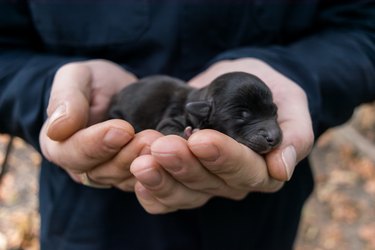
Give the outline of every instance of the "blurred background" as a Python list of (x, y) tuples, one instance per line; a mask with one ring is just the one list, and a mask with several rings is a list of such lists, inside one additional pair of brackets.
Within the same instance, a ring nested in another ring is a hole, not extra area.
[[(375, 250), (375, 103), (360, 106), (347, 124), (328, 131), (318, 140), (310, 157), (316, 182), (314, 192), (305, 206), (298, 236), (295, 246), (295, 250), (322, 250), (326, 249), (355, 250), (359, 249), (368, 250)], [(0, 175), (0, 250), (38, 250), (39, 221), (37, 196), (38, 192), (38, 180), (40, 157), (38, 153), (20, 139), (15, 137), (4, 175)], [(9, 139), (8, 135), (0, 135), (0, 164), (3, 162)]]

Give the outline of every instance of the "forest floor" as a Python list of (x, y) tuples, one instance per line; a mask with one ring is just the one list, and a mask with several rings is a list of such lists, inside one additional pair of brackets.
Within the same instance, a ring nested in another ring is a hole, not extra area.
[[(304, 208), (299, 233), (295, 245), (295, 250), (363, 250), (375, 250), (375, 104), (361, 106), (356, 112), (351, 121), (342, 126), (328, 131), (318, 139), (310, 158), (313, 168), (315, 183), (315, 189)], [(14, 140), (12, 153), (9, 159), (9, 168), (0, 183), (0, 250), (38, 250), (39, 220), (37, 195), (38, 191), (38, 178), (40, 159), (39, 154), (18, 138)], [(9, 137), (5, 135), (0, 135), (0, 164), (3, 160), (7, 142)]]

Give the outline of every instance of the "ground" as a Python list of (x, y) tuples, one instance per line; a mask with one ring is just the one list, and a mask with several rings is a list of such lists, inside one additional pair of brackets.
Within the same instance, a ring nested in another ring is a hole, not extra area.
[[(328, 131), (318, 140), (310, 157), (316, 183), (314, 191), (304, 208), (299, 233), (295, 245), (295, 250), (323, 250), (327, 249), (354, 250), (375, 250), (375, 104), (361, 106), (356, 112), (352, 120), (343, 126)], [(38, 190), (37, 178), (39, 170), (40, 156), (20, 139), (15, 139), (13, 149), (9, 162), (9, 169), (0, 182), (0, 250), (39, 250), (38, 239), (39, 221), (37, 196)], [(5, 135), (0, 135), (0, 164), (3, 160), (5, 148), (9, 137)]]

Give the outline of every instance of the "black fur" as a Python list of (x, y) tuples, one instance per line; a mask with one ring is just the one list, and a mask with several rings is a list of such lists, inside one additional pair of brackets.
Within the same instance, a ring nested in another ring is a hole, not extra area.
[(256, 76), (242, 72), (231, 72), (217, 78), (206, 87), (199, 89), (192, 88), (180, 80), (166, 76), (154, 76), (143, 78), (138, 82), (123, 89), (112, 101), (109, 111), (109, 118), (121, 118), (132, 124), (137, 132), (147, 129), (155, 129), (165, 134), (176, 134), (187, 138), (195, 129), (214, 129), (226, 134), (255, 151), (262, 154), (269, 152), (281, 142), (282, 134), (277, 121), (277, 107), (273, 102), (271, 90)]

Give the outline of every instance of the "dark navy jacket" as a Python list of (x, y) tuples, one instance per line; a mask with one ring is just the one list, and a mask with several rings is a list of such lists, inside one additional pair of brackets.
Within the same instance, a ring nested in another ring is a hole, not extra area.
[[(81, 1), (3, 0), (0, 5), (0, 132), (20, 136), (38, 149), (38, 134), (44, 120), (51, 85), (54, 74), (59, 67), (68, 62), (96, 58), (105, 58), (117, 62), (140, 77), (160, 73), (167, 74), (187, 80), (218, 60), (251, 57), (260, 58), (300, 85), (307, 93), (316, 135), (347, 120), (357, 105), (375, 99), (375, 18), (374, 1), (320, 1), (316, 0), (288, 1), (275, 0), (167, 1), (139, 0)], [(141, 207), (132, 193), (126, 193), (115, 190), (97, 190), (76, 184), (59, 168), (45, 161), (41, 169), (40, 206), (42, 221), (41, 241), (43, 249), (63, 250), (170, 249), (288, 249), (292, 248), (302, 206), (312, 189), (313, 185), (310, 169), (306, 160), (296, 168), (293, 178), (280, 191), (273, 194), (252, 193), (242, 201), (234, 201), (217, 198), (200, 208), (163, 215), (149, 215)]]

